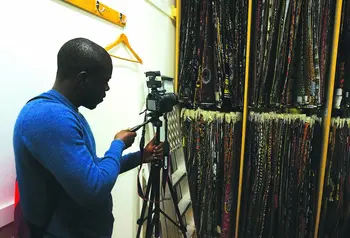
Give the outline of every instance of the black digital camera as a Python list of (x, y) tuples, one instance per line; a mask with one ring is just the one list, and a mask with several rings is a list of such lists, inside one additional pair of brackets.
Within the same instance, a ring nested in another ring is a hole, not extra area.
[(147, 87), (151, 89), (151, 91), (148, 95), (146, 99), (146, 109), (151, 112), (158, 114), (158, 115), (170, 112), (174, 109), (173, 108), (178, 102), (177, 96), (173, 93), (166, 93), (166, 89), (160, 90), (158, 89), (162, 87), (162, 81), (156, 80), (156, 77), (160, 77), (161, 73), (158, 71), (149, 71), (145, 73), (146, 75), (149, 79), (147, 82)]

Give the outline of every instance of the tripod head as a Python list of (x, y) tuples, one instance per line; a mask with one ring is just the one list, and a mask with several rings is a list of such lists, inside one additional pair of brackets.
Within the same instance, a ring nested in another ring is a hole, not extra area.
[(130, 129), (131, 132), (135, 132), (141, 128), (142, 127), (149, 123), (152, 123), (153, 126), (157, 128), (163, 127), (162, 126), (163, 122), (159, 119), (161, 115), (157, 115), (159, 114), (152, 112), (145, 115), (145, 118), (150, 117), (149, 119), (142, 123)]
[(159, 128), (163, 126), (163, 124), (161, 120), (160, 119), (161, 116), (162, 116), (164, 115), (160, 115), (159, 114), (154, 112), (150, 112), (147, 116), (151, 117), (150, 118), (150, 121), (154, 127)]

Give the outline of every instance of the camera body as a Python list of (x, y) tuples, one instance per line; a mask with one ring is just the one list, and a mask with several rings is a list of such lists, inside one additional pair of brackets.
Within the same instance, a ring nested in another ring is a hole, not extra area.
[(162, 87), (162, 82), (157, 80), (156, 81), (156, 77), (161, 76), (161, 73), (158, 71), (149, 71), (145, 73), (147, 78), (148, 77), (150, 78), (147, 82), (147, 87), (151, 89), (151, 91), (148, 95), (146, 99), (146, 109), (149, 111), (154, 113), (158, 115), (161, 115), (172, 111), (174, 106), (178, 103), (177, 96), (173, 93), (166, 93), (166, 89), (160, 90), (158, 89)]

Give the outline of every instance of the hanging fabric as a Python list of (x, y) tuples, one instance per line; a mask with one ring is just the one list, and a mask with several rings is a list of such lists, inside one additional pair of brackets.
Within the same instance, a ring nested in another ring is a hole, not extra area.
[(243, 106), (243, 94), (245, 67), (246, 33), (247, 13), (247, 0), (189, 0), (183, 1), (181, 17), (180, 44), (179, 75), (178, 90), (180, 102), (193, 108), (227, 108), (232, 109)]
[(183, 144), (187, 170), (189, 180), (190, 190), (195, 222), (198, 237), (206, 238), (219, 237), (233, 237), (235, 229), (235, 225), (239, 172), (239, 164), (241, 137), (241, 123), (242, 117), (241, 113), (225, 113), (196, 110), (183, 109), (181, 115), (181, 122), (183, 137)]
[(350, 150), (350, 119), (333, 118), (331, 124), (329, 143), (329, 151), (327, 157), (327, 163), (322, 205), (319, 237), (349, 237), (350, 231)]
[(252, 48), (250, 74), (250, 106), (256, 108), (287, 106), (310, 107), (323, 106), (325, 98), (324, 94), (331, 53), (333, 26), (335, 10), (335, 2), (332, 0), (323, 0), (319, 1), (311, 0), (253, 0), (253, 11), (252, 39), (251, 44)]
[(348, 80), (350, 71), (349, 59), (350, 55), (349, 47), (350, 35), (350, 6), (349, 2), (345, 0), (342, 7), (342, 16), (340, 30), (338, 55), (337, 58), (337, 69), (335, 83), (335, 89), (334, 108), (332, 114), (334, 117), (331, 122), (326, 168), (320, 223), (320, 229), (319, 231), (320, 237), (349, 237), (350, 231), (350, 162), (350, 109), (350, 81)]
[(320, 119), (303, 115), (267, 113), (255, 113), (251, 112), (249, 118), (247, 133), (247, 143), (243, 184), (242, 207), (240, 221), (240, 237), (266, 237), (270, 238), (277, 237), (291, 238), (300, 237), (312, 237), (314, 231), (316, 200), (317, 171), (319, 167), (320, 136), (321, 130)]
[(348, 46), (350, 41), (350, 5), (347, 0), (343, 0), (342, 14), (340, 30), (338, 51), (337, 62), (337, 68), (335, 82), (335, 87), (334, 96), (335, 94), (334, 103), (334, 107), (333, 112), (334, 116), (350, 117), (349, 108), (350, 110), (350, 80), (348, 80), (350, 73), (350, 66), (348, 62), (350, 61), (350, 51)]

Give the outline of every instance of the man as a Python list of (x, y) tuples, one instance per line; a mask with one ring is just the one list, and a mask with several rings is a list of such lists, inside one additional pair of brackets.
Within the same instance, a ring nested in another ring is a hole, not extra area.
[[(101, 159), (96, 156), (95, 140), (88, 123), (78, 109), (81, 105), (92, 110), (102, 101), (109, 89), (108, 83), (112, 73), (112, 62), (108, 53), (100, 46), (86, 39), (78, 38), (69, 41), (63, 45), (57, 56), (58, 64), (56, 79), (53, 89), (29, 101), (20, 112), (15, 125), (13, 139), (17, 177), (24, 217), (30, 229), (32, 237), (60, 237), (64, 238), (77, 237), (111, 237), (113, 226), (112, 201), (110, 193), (119, 174), (134, 168), (140, 164), (140, 152), (132, 153), (122, 156), (122, 152), (133, 144), (136, 133), (125, 130), (118, 132), (112, 141), (109, 149)], [(144, 149), (144, 161), (149, 162), (153, 158), (160, 158), (163, 152), (162, 145), (156, 147), (152, 140)]]

